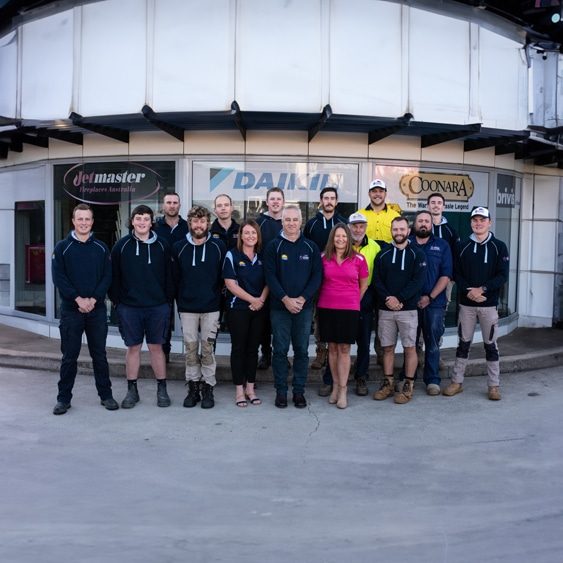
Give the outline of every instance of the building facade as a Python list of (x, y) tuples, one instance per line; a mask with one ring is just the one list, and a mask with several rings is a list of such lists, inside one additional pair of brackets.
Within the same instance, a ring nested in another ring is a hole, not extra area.
[[(55, 243), (69, 232), (71, 208), (81, 201), (94, 205), (96, 234), (110, 245), (125, 234), (130, 210), (141, 202), (158, 210), (163, 192), (173, 190), (181, 194), (183, 216), (194, 202), (210, 206), (217, 193), (231, 194), (239, 217), (258, 213), (269, 187), (283, 187), (287, 201), (299, 203), (307, 217), (315, 212), (320, 190), (327, 185), (339, 186), (341, 212), (346, 214), (368, 204), (368, 182), (378, 176), (388, 184), (388, 200), (409, 214), (425, 207), (429, 193), (442, 193), (448, 201), (446, 216), (463, 235), (469, 233), (469, 211), (478, 204), (491, 207), (495, 235), (508, 243), (511, 257), (510, 279), (500, 302), (501, 329), (505, 334), (518, 326), (549, 326), (562, 321), (563, 203), (558, 132), (560, 52), (554, 47), (531, 43), (523, 28), (458, 2), (353, 0), (108, 0), (97, 2), (63, 2), (16, 22), (0, 39), (0, 316), (1, 322), (57, 337), (57, 300), (50, 275), (49, 258)], [(449, 310), (448, 325), (455, 325), (455, 303)], [(455, 330), (449, 329), (446, 345), (455, 344)], [(109, 343), (121, 344), (115, 331)]]

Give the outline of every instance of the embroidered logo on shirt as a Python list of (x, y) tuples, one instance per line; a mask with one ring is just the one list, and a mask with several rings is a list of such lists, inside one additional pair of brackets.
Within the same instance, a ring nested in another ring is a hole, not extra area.
[(238, 263), (239, 267), (245, 267), (246, 265), (247, 264), (243, 261), (241, 261)]
[(309, 258), (309, 255), (305, 254), (306, 255), (301, 255), (299, 256), (299, 260), (307, 260), (308, 262)]
[(281, 254), (280, 258), (282, 259), (280, 260), (286, 261), (288, 260), (288, 256), (285, 254)]

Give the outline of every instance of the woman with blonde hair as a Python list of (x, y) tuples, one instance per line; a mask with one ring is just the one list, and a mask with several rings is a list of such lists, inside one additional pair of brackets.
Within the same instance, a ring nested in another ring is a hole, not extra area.
[(347, 408), (347, 385), (350, 368), (350, 345), (356, 341), (360, 311), (360, 301), (367, 289), (369, 273), (367, 262), (363, 256), (353, 250), (351, 233), (347, 225), (339, 223), (331, 230), (322, 259), (323, 269), (323, 278), (318, 301), (319, 330), (322, 341), (328, 342), (329, 362), (334, 382), (329, 402), (342, 409)]

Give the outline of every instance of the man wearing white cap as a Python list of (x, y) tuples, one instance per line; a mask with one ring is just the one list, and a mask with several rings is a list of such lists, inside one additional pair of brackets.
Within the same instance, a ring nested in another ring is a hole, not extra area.
[(375, 179), (370, 184), (368, 193), (370, 200), (370, 204), (363, 209), (357, 211), (365, 216), (368, 222), (366, 233), (369, 238), (379, 243), (390, 243), (392, 239), (391, 232), (391, 224), (394, 218), (399, 216), (398, 212), (386, 204), (386, 200), (387, 190), (385, 182), (381, 179)]
[(471, 228), (473, 232), (461, 245), (455, 258), (456, 264), (454, 269), (460, 302), (458, 321), (459, 340), (453, 372), (452, 381), (442, 393), (446, 396), (453, 396), (463, 391), (463, 380), (477, 320), (480, 325), (484, 344), (487, 366), (488, 396), (489, 400), (500, 400), (500, 379), (499, 354), (497, 346), (498, 316), (497, 307), (501, 289), (508, 280), (509, 270), (509, 254), (505, 243), (495, 238), (490, 231), (492, 223), (489, 210), (484, 207), (475, 207), (471, 213)]

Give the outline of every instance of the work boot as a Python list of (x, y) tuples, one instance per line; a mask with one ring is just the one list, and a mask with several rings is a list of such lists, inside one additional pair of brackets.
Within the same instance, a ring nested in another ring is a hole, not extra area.
[(501, 399), (500, 389), (499, 386), (492, 386), (488, 387), (488, 399), (493, 401), (497, 401)]
[(167, 392), (167, 387), (166, 378), (161, 380), (157, 380), (157, 403), (158, 407), (166, 407), (170, 406), (171, 402), (170, 398)]
[(137, 380), (127, 380), (128, 388), (127, 393), (120, 406), (125, 409), (133, 408), (140, 399), (137, 387)]
[(214, 401), (213, 390), (213, 386), (203, 381), (202, 386), (202, 391), (201, 408), (205, 409), (209, 409), (214, 407), (215, 402)]
[(53, 410), (53, 414), (56, 415), (61, 415), (66, 413), (71, 407), (70, 403), (66, 403), (59, 401), (58, 401), (55, 406)]
[(356, 380), (356, 386), (355, 391), (358, 396), (367, 396), (369, 392), (367, 385), (366, 379), (362, 377), (358, 377)]
[(316, 356), (311, 365), (311, 369), (317, 370), (321, 369), (326, 365), (327, 359), (327, 348), (323, 346), (317, 346), (316, 351)]
[(375, 400), (384, 400), (392, 396), (394, 391), (393, 386), (393, 376), (385, 376), (379, 390), (374, 393), (373, 398)]
[(330, 395), (331, 392), (333, 387), (332, 384), (329, 384), (321, 383), (318, 390), (318, 395), (322, 397), (326, 397)]
[(199, 385), (199, 382), (195, 381), (188, 381), (188, 394), (185, 399), (183, 405), (184, 407), (189, 408), (195, 407), (197, 403), (201, 400)]
[(406, 377), (400, 391), (394, 393), (394, 402), (397, 404), (404, 404), (408, 403), (411, 399), (413, 395), (414, 391), (414, 378), (410, 378)]
[(258, 361), (257, 365), (257, 369), (260, 370), (265, 370), (269, 368), (271, 364), (271, 351), (267, 351), (269, 352), (263, 352)]
[(463, 390), (462, 384), (453, 382), (452, 382), (441, 392), (445, 396), (453, 396), (457, 394), (462, 392)]

